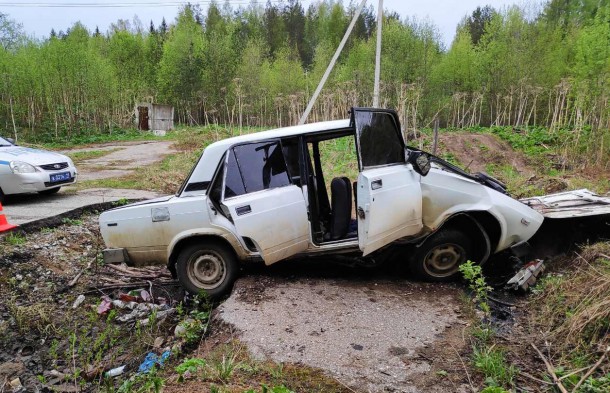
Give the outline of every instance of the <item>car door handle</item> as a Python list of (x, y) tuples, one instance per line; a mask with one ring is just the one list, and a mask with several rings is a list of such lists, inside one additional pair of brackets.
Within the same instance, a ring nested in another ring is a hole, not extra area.
[(252, 212), (251, 206), (250, 205), (246, 205), (244, 206), (236, 207), (235, 211), (238, 216), (244, 215)]
[(364, 220), (366, 216), (364, 209), (362, 207), (358, 207), (357, 211), (358, 217), (359, 218)]
[(382, 184), (382, 180), (380, 179), (376, 180), (371, 182), (371, 189), (374, 190), (381, 189), (383, 185)]

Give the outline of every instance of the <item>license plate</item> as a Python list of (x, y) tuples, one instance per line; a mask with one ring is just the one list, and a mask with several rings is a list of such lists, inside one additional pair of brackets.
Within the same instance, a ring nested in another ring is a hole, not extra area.
[(66, 180), (70, 180), (71, 178), (71, 173), (69, 172), (65, 172), (63, 173), (51, 174), (50, 177), (50, 181), (51, 183), (64, 181)]

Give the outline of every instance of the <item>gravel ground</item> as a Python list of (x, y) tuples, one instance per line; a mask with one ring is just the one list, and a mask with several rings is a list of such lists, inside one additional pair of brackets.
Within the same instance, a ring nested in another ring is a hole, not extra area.
[[(415, 283), (399, 280), (381, 279), (374, 282), (369, 279), (303, 278), (287, 281), (281, 278), (265, 279), (255, 276), (248, 276), (238, 281), (231, 297), (219, 307), (219, 315), (222, 320), (235, 326), (241, 333), (240, 340), (246, 344), (254, 357), (281, 362), (300, 363), (328, 371), (331, 375), (356, 391), (371, 392), (391, 391), (396, 392), (446, 392), (447, 386), (422, 388), (418, 380), (423, 376), (431, 377), (433, 358), (421, 356), (421, 351), (436, 353), (433, 348), (444, 339), (449, 328), (466, 324), (460, 318), (457, 296), (460, 290), (453, 286)], [(463, 345), (461, 341), (450, 344), (459, 347)]]

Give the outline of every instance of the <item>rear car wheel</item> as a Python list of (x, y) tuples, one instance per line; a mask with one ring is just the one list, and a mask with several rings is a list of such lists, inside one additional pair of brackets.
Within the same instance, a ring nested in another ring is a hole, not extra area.
[(431, 236), (419, 247), (415, 251), (410, 261), (410, 265), (413, 272), (423, 279), (428, 281), (441, 282), (449, 281), (457, 277), (459, 272), (459, 265), (467, 261), (471, 254), (472, 248), (472, 243), (466, 235), (454, 229), (445, 229)]
[(178, 256), (176, 266), (177, 277), (182, 285), (189, 293), (194, 294), (204, 291), (211, 299), (217, 299), (230, 292), (233, 284), (237, 276), (238, 268), (237, 261), (233, 253), (224, 246), (211, 242), (193, 244), (185, 247)]
[(43, 190), (44, 191), (39, 191), (38, 193), (42, 195), (50, 195), (55, 194), (59, 191), (61, 187), (55, 187), (55, 188)]

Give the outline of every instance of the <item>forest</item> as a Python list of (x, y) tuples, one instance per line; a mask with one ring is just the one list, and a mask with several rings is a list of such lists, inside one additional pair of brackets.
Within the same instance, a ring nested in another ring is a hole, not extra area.
[[(116, 129), (134, 128), (134, 108), (139, 101), (174, 104), (177, 123), (189, 125), (222, 124), (240, 128), (249, 126), (266, 127), (296, 124), (358, 6), (338, 0), (321, 0), (306, 8), (299, 0), (277, 3), (252, 1), (248, 6), (235, 8), (228, 2), (211, 4), (204, 12), (198, 5), (185, 4), (174, 21), (164, 21), (158, 26), (138, 20), (118, 20), (104, 32), (98, 27), (92, 32), (78, 22), (66, 31), (52, 31), (43, 39), (28, 38), (21, 25), (7, 14), (0, 13), (0, 127), (5, 135), (39, 142), (89, 133), (111, 133)], [(518, 127), (536, 126), (555, 130), (566, 129), (602, 147), (610, 145), (610, 2), (606, 0), (554, 0), (526, 9), (515, 6), (499, 9), (483, 5), (464, 17), (449, 48), (444, 47), (436, 26), (386, 9), (383, 28), (381, 105), (398, 110), (406, 132), (428, 127), (437, 119), (443, 127), (508, 126)], [(376, 13), (369, 4), (359, 18), (356, 27), (308, 121), (344, 118), (350, 105), (368, 106), (372, 104), (375, 47)]]

